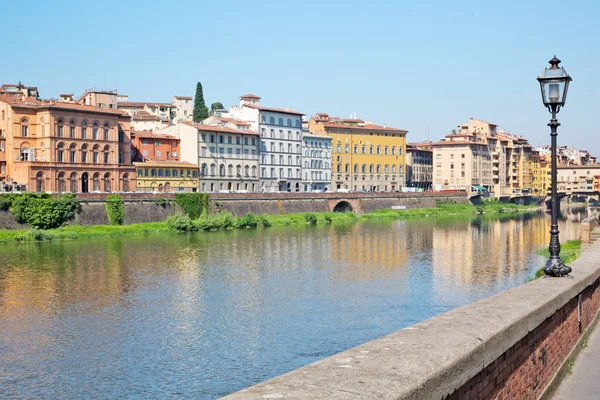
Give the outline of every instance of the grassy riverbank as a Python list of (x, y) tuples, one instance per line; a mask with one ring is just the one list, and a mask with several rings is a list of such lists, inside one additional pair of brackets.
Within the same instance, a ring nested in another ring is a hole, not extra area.
[[(567, 265), (573, 262), (580, 256), (581, 252), (581, 239), (575, 240), (570, 240), (563, 244), (561, 244), (560, 258)], [(543, 256), (547, 257), (551, 256), (549, 250), (547, 247), (537, 251), (536, 253)], [(545, 275), (544, 271), (544, 267), (542, 267), (536, 271), (535, 280)]]
[(263, 228), (271, 226), (316, 225), (335, 223), (350, 223), (361, 220), (417, 218), (464, 216), (476, 214), (493, 214), (502, 213), (507, 216), (515, 213), (535, 210), (537, 206), (521, 206), (510, 204), (502, 204), (489, 202), (481, 206), (474, 206), (466, 204), (441, 204), (434, 208), (399, 210), (384, 209), (358, 216), (353, 213), (334, 213), (330, 212), (302, 213), (278, 215), (258, 215), (248, 214), (243, 217), (235, 217), (226, 212), (210, 215), (204, 214), (193, 220), (186, 215), (180, 214), (172, 216), (165, 222), (146, 223), (127, 225), (101, 225), (89, 226), (69, 225), (54, 229), (0, 230), (0, 242), (29, 242), (70, 239), (121, 236), (147, 235), (152, 234), (197, 231), (207, 231), (223, 229)]

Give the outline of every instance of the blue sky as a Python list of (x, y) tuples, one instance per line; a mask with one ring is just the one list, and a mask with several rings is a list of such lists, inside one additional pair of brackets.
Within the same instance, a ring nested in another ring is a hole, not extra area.
[(437, 140), (470, 117), (487, 120), (530, 139), (533, 145), (549, 143), (548, 112), (542, 107), (537, 77), (555, 53), (573, 78), (566, 107), (560, 113), (559, 143), (586, 149), (600, 157), (596, 125), (600, 94), (600, 55), (598, 51), (600, 2), (594, 1), (375, 1), (149, 1), (74, 1), (41, 2), (5, 1), (0, 29), (5, 57), (0, 64), (0, 81), (38, 86), (44, 99), (68, 92), (81, 94), (86, 87), (106, 87), (129, 95), (131, 101), (170, 102), (173, 95), (194, 95), (196, 81), (202, 81), (206, 103), (220, 101), (227, 107), (238, 102), (238, 96), (250, 92), (261, 96), (264, 105), (297, 109), (310, 116), (319, 111), (342, 117), (355, 112), (359, 118), (409, 130), (409, 141)]

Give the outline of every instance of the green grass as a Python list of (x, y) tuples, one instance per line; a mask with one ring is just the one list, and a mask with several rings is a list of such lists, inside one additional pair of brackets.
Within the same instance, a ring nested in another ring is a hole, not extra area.
[(352, 212), (346, 213), (323, 212), (309, 213), (300, 213), (277, 215), (258, 215), (248, 214), (242, 217), (233, 217), (228, 211), (212, 215), (204, 214), (194, 220), (184, 215), (178, 215), (170, 217), (170, 221), (124, 225), (100, 225), (88, 226), (70, 225), (55, 229), (41, 230), (36, 229), (18, 230), (0, 230), (0, 243), (13, 242), (28, 242), (69, 239), (103, 237), (145, 235), (160, 233), (171, 233), (185, 231), (206, 231), (224, 229), (237, 229), (274, 226), (290, 226), (352, 223), (356, 221), (434, 217), (447, 219), (456, 218), (463, 216), (483, 213), (480, 218), (512, 218), (519, 212), (534, 210), (537, 206), (523, 206), (487, 202), (482, 206), (476, 207), (469, 204), (440, 204), (434, 208), (398, 210), (384, 209), (358, 216)]
[[(580, 256), (581, 252), (581, 239), (575, 240), (570, 240), (565, 243), (561, 244), (560, 258), (567, 265), (573, 262)], [(537, 251), (536, 254), (543, 255), (541, 256), (549, 257), (550, 255), (549, 249), (547, 247)], [(537, 270), (535, 275), (534, 280), (544, 276), (544, 267), (542, 267)]]

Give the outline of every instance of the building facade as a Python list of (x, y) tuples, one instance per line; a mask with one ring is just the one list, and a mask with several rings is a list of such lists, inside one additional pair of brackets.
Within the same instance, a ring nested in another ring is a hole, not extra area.
[(38, 100), (32, 97), (19, 97), (11, 95), (0, 95), (0, 130), (4, 145), (3, 160), (0, 169), (1, 190), (12, 190), (17, 187), (32, 192), (92, 192), (135, 191), (135, 170), (131, 164), (130, 137), (130, 117), (113, 108), (102, 108), (74, 103)]
[(293, 110), (260, 106), (260, 96), (249, 94), (240, 98), (240, 106), (232, 106), (229, 111), (224, 117), (232, 118), (248, 122), (252, 130), (260, 134), (259, 146), (260, 152), (260, 191), (267, 192), (287, 191), (296, 192), (301, 191), (302, 177), (302, 118), (303, 114)]
[(331, 117), (323, 112), (310, 118), (309, 127), (311, 133), (332, 137), (332, 190), (371, 191), (400, 191), (405, 186), (406, 150), (406, 135), (408, 131), (375, 124), (358, 119), (343, 119)]
[(433, 151), (429, 149), (429, 144), (425, 145), (414, 143), (409, 143), (406, 148), (406, 186), (419, 189), (428, 190), (432, 188), (433, 160)]
[(331, 191), (331, 155), (332, 151), (331, 142), (332, 138), (329, 136), (312, 134), (304, 132), (302, 139), (303, 145), (302, 144), (303, 158), (302, 157), (303, 166), (302, 171), (303, 177), (301, 189), (304, 192), (326, 192)]
[(198, 169), (197, 165), (185, 162), (180, 162), (179, 161), (158, 161), (134, 162), (137, 179), (137, 192), (198, 192)]
[(131, 154), (133, 162), (158, 161), (179, 161), (180, 147), (180, 141), (176, 136), (156, 133), (149, 131), (139, 131), (132, 130), (131, 135), (132, 141)]
[(174, 106), (173, 118), (173, 122), (182, 122), (186, 121), (191, 122), (193, 117), (193, 101), (192, 97), (186, 96), (174, 96), (172, 101), (172, 105)]
[(572, 194), (590, 194), (596, 191), (595, 187), (596, 177), (600, 176), (600, 164), (591, 164), (587, 165), (579, 165), (557, 166), (557, 189), (559, 193)]

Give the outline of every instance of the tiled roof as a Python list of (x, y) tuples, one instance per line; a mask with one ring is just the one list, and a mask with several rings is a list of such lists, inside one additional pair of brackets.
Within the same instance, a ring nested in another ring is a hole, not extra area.
[(177, 140), (181, 140), (174, 136), (166, 134), (155, 133), (147, 130), (139, 131), (132, 130), (130, 134), (134, 137), (143, 138), (160, 139)]
[(345, 129), (352, 130), (370, 130), (392, 132), (396, 132), (407, 133), (408, 131), (402, 129), (384, 126), (369, 123), (365, 123), (361, 125), (349, 125), (341, 123), (330, 122), (326, 122), (322, 125), (327, 128)]
[(294, 110), (277, 108), (267, 107), (257, 105), (253, 105), (245, 104), (242, 106), (245, 107), (257, 109), (261, 111), (268, 111), (282, 113), (296, 115), (305, 115), (305, 114)]
[(131, 108), (142, 108), (146, 105), (150, 107), (174, 107), (174, 105), (170, 103), (161, 103), (141, 102), (119, 102), (117, 103), (118, 107)]
[(247, 122), (231, 118), (225, 118), (224, 117), (220, 118), (220, 120), (226, 122), (230, 122), (236, 125), (243, 126), (250, 126), (251, 124)]
[(258, 96), (253, 94), (248, 94), (241, 96), (240, 99), (262, 99)]
[(162, 166), (177, 167), (175, 166), (188, 167), (196, 167), (196, 169), (198, 165), (183, 161), (169, 160), (163, 160), (159, 161), (151, 160), (153, 161), (140, 162), (136, 162), (132, 163), (137, 167), (148, 166), (153, 166), (157, 167)]
[(174, 96), (174, 98), (181, 100), (192, 100), (192, 97), (188, 96)]
[(70, 103), (55, 101), (41, 101), (31, 97), (24, 99), (18, 99), (9, 95), (0, 95), (0, 101), (6, 102), (11, 106), (15, 107), (33, 109), (67, 110), (89, 112), (109, 114), (124, 116), (130, 116), (119, 109), (100, 108), (88, 105), (83, 105), (76, 103)]
[(144, 111), (139, 111), (137, 114), (132, 116), (132, 120), (143, 121), (160, 121), (161, 119), (157, 116)]
[(250, 130), (241, 130), (224, 127), (222, 127), (211, 125), (207, 125), (190, 122), (180, 122), (183, 124), (197, 128), (198, 130), (214, 132), (241, 134), (258, 135), (258, 133), (254, 131)]

